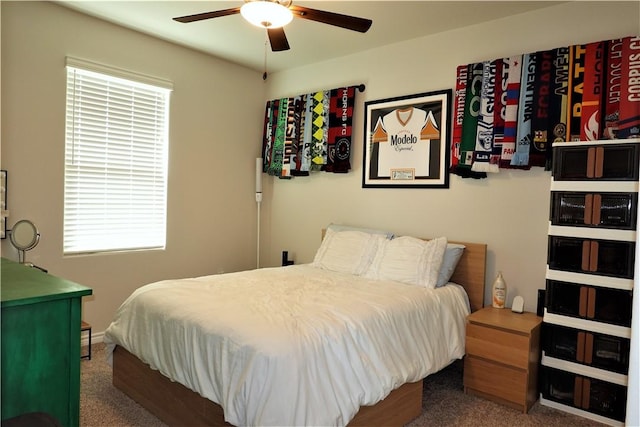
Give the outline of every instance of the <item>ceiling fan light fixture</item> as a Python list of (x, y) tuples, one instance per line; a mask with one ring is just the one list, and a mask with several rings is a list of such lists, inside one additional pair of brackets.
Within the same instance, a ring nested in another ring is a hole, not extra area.
[(241, 15), (252, 24), (264, 28), (278, 28), (288, 24), (293, 19), (293, 15), (290, 9), (277, 2), (266, 0), (247, 1), (240, 9)]

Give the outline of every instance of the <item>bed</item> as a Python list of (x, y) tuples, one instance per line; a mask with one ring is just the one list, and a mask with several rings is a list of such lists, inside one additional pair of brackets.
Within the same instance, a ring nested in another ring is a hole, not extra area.
[[(316, 262), (328, 239), (324, 239), (314, 263), (156, 283), (137, 289), (119, 310), (104, 336), (113, 362), (113, 385), (170, 425), (404, 425), (422, 412), (422, 378), (439, 370), (464, 354), (464, 325), (466, 314), (483, 306), (485, 275), (486, 245), (467, 242), (447, 285), (428, 290), (370, 275), (371, 265), (358, 273), (321, 269)], [(190, 299), (192, 291), (200, 292), (204, 289), (216, 293), (215, 302), (203, 296)], [(432, 325), (441, 342), (428, 343), (426, 324)], [(223, 321), (243, 312), (241, 321), (231, 327)], [(368, 254), (370, 264), (379, 263), (379, 249)], [(387, 306), (399, 312), (389, 324)], [(427, 301), (426, 294), (434, 294), (437, 301), (432, 308)], [(442, 301), (453, 300), (454, 309), (449, 310)], [(153, 305), (161, 306), (159, 313), (151, 314)], [(377, 243), (390, 245), (387, 240), (375, 237)], [(214, 311), (215, 321), (209, 320), (207, 311)], [(467, 311), (460, 309), (462, 298)], [(173, 321), (176, 316), (181, 318), (181, 324)], [(252, 396), (269, 396), (261, 400)], [(336, 327), (335, 316), (341, 319)]]

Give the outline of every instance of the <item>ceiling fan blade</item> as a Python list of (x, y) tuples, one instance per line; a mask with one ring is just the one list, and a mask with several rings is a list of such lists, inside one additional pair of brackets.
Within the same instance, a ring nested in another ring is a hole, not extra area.
[(208, 12), (197, 14), (173, 18), (173, 20), (184, 23), (188, 23), (203, 20), (220, 17), (236, 14), (240, 13), (240, 6), (235, 8), (227, 9), (216, 11)]
[(368, 31), (372, 24), (372, 20), (368, 19), (350, 16), (326, 11), (318, 10), (300, 6), (292, 5), (288, 7), (293, 13), (295, 17), (297, 17), (319, 22), (363, 33)]
[(272, 51), (276, 52), (281, 51), (289, 50), (290, 48), (287, 38), (282, 27), (277, 28), (268, 28), (267, 31)]

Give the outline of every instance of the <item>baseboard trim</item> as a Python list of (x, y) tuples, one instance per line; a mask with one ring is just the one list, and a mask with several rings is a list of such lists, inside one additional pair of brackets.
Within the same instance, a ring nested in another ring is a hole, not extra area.
[[(104, 342), (104, 334), (105, 336), (104, 330), (103, 332), (93, 333), (91, 335), (91, 339), (92, 345), (97, 343), (101, 343)], [(83, 334), (81, 341), (81, 346), (88, 346), (89, 342), (89, 338), (88, 338), (87, 334)]]

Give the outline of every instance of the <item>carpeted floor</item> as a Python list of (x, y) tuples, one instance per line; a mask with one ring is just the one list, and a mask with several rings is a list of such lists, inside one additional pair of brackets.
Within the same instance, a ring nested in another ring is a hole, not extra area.
[[(462, 384), (462, 372), (460, 364), (454, 364), (425, 380), (423, 398), (423, 411), (420, 417), (407, 425), (411, 427), (438, 426), (534, 426), (554, 427), (601, 426), (601, 424), (546, 407), (536, 403), (528, 414), (523, 414), (517, 411), (480, 398), (464, 394)], [(83, 359), (81, 365), (81, 396), (80, 427), (97, 426), (166, 426), (163, 423), (117, 389), (111, 383), (111, 366), (106, 362), (104, 344), (94, 344), (92, 360)]]

